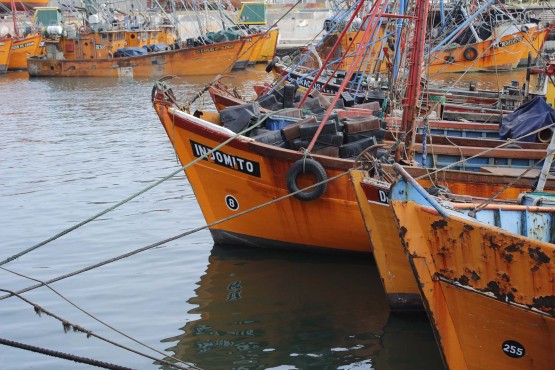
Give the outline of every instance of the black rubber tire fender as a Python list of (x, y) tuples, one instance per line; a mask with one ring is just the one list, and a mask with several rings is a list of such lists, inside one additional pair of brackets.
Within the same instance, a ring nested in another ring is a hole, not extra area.
[(277, 63), (279, 60), (280, 59), (276, 56), (269, 62), (265, 69), (266, 72), (268, 73), (272, 72), (272, 71), (274, 67)]
[(323, 182), (328, 179), (326, 172), (323, 166), (315, 160), (309, 158), (301, 159), (294, 163), (288, 171), (286, 179), (287, 187), (289, 192), (293, 193), (301, 190), (297, 184), (297, 177), (301, 174), (306, 173), (310, 173), (316, 178), (316, 182), (320, 184), (306, 191), (302, 191), (294, 195), (298, 199), (302, 201), (309, 201), (317, 199), (324, 194), (327, 188), (327, 182)]
[(476, 48), (472, 47), (469, 47), (465, 49), (463, 53), (463, 57), (468, 61), (472, 61), (476, 59), (478, 55), (478, 52)]

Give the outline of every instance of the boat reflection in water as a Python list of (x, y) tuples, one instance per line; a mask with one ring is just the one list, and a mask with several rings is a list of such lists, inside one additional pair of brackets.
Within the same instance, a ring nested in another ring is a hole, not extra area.
[(379, 276), (371, 257), (308, 254), (214, 245), (205, 276), (201, 277), (196, 297), (192, 297), (188, 302), (198, 306), (188, 313), (200, 315), (198, 319), (187, 323), (182, 329), (184, 334), (165, 340), (177, 344), (167, 350), (177, 357), (205, 369), (266, 369), (280, 366), (284, 369), (324, 368), (405, 369), (439, 369), (443, 368), (430, 326), (425, 316), (407, 317), (390, 316)]

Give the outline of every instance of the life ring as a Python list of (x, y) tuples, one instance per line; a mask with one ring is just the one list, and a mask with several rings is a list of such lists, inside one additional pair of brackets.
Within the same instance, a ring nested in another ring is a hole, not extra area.
[(302, 201), (309, 201), (314, 200), (323, 195), (327, 188), (327, 182), (323, 182), (327, 179), (327, 175), (322, 165), (318, 162), (309, 158), (301, 159), (294, 163), (288, 171), (286, 179), (287, 187), (289, 192), (294, 193), (300, 190), (299, 186), (297, 184), (297, 179), (300, 174), (305, 173), (310, 173), (316, 178), (316, 182), (320, 184), (306, 191), (301, 191), (294, 195), (298, 199)]
[(476, 59), (478, 55), (478, 52), (476, 48), (472, 47), (469, 47), (465, 49), (463, 53), (463, 57), (468, 61), (472, 61)]
[(80, 34), (84, 34), (88, 33), (87, 27), (83, 25), (81, 26), (80, 26), (78, 30)]
[(268, 73), (272, 72), (273, 69), (276, 64), (279, 60), (279, 58), (278, 57), (274, 57), (269, 63), (264, 70)]
[(447, 64), (453, 64), (455, 61), (455, 57), (454, 57), (451, 55), (447, 56), (444, 59)]

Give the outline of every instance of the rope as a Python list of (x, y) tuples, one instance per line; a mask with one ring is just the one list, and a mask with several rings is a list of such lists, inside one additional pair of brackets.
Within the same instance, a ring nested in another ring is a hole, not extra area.
[(63, 326), (64, 331), (67, 332), (71, 330), (86, 334), (87, 338), (91, 336), (128, 351), (135, 353), (139, 355), (175, 368), (186, 370), (191, 368), (189, 367), (184, 367), (167, 361), (162, 359), (158, 359), (149, 355), (130, 348), (112, 341), (97, 334), (78, 325), (73, 324), (66, 320), (49, 311), (21, 296), (19, 293), (10, 291), (5, 289), (0, 289), (0, 291), (7, 292), (12, 296), (16, 296), (33, 307), (37, 315), (45, 314), (61, 322)]
[(129, 257), (154, 248), (158, 247), (167, 243), (209, 228), (243, 215), (273, 204), (293, 196), (299, 193), (339, 178), (350, 173), (347, 171), (337, 175), (294, 192), (273, 200), (259, 205), (238, 213), (213, 222), (204, 226), (199, 227), (146, 246), (112, 258), (66, 274), (53, 278), (47, 281), (24, 288), (14, 293), (10, 293), (0, 297), (0, 301), (11, 297), (17, 294), (21, 294), (49, 284), (63, 280), (97, 268)]
[(50, 356), (73, 361), (78, 363), (82, 363), (102, 368), (116, 370), (133, 370), (130, 368), (101, 361), (74, 355), (62, 352), (39, 347), (14, 341), (8, 340), (9, 339), (0, 338), (0, 344), (22, 349), (29, 351), (47, 355)]
[(0, 267), (0, 269), (18, 276), (41, 283), (61, 298), (77, 309), (101, 324), (121, 335), (153, 351), (158, 353), (163, 356), (170, 358), (178, 362), (183, 362), (177, 358), (176, 358), (154, 348), (124, 333), (107, 323), (101, 320), (87, 311), (80, 307), (60, 293), (49, 285), (38, 279), (11, 270), (4, 267)]
[(476, 213), (484, 208), (496, 198), (500, 194), (515, 183), (515, 182), (519, 180), (531, 170), (540, 163), (548, 156), (554, 153), (555, 150), (550, 150), (545, 157), (538, 161), (534, 163), (534, 165), (528, 167), (523, 173), (507, 184), (496, 193), (479, 205), (473, 210), (469, 214), (470, 217), (474, 217)]
[[(88, 223), (109, 212), (115, 209), (141, 195), (185, 170), (200, 161), (208, 157), (220, 148), (242, 135), (257, 127), (267, 118), (272, 115), (281, 113), (284, 109), (271, 112), (264, 115), (259, 121), (240, 132), (232, 136), (214, 148), (210, 150), (205, 154), (197, 158), (191, 162), (179, 168), (170, 174), (157, 181), (136, 193), (108, 208), (85, 220), (33, 246), (11, 256), (0, 262), (0, 266), (4, 265), (49, 243)], [(164, 82), (157, 81), (155, 85), (167, 91), (171, 90), (166, 87)]]

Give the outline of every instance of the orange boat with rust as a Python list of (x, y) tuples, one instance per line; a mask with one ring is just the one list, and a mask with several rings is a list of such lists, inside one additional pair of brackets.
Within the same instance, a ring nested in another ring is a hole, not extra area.
[(11, 48), (13, 40), (12, 38), (3, 38), (5, 39), (0, 39), (0, 74), (5, 73), (7, 72), (10, 54), (11, 54)]
[[(422, 310), (423, 308), (419, 290), (411, 270), (398, 234), (392, 211), (388, 203), (391, 182), (395, 175), (391, 165), (380, 165), (380, 174), (374, 176), (365, 170), (351, 170), (352, 181), (366, 228), (373, 247), (375, 260), (382, 277), (382, 280), (391, 309), (395, 311), (403, 311)], [(414, 167), (404, 167), (405, 170), (418, 180), (419, 184), (435, 194), (443, 193), (460, 194), (466, 194), (475, 198), (480, 197), (486, 197), (499, 193), (498, 199), (516, 199), (521, 193), (533, 188), (539, 173), (538, 169), (530, 171), (517, 180), (516, 173), (505, 172), (506, 177), (501, 173), (495, 175), (483, 173), (455, 171), (442, 171), (438, 173), (431, 173), (426, 169)], [(550, 179), (545, 189), (551, 192), (555, 191), (555, 182)]]
[(548, 24), (547, 26), (542, 28), (538, 26), (533, 26), (529, 29), (525, 44), (527, 48), (523, 53), (519, 65), (527, 65), (529, 53), (533, 61), (537, 58), (543, 50), (545, 42), (548, 36), (553, 28), (554, 24)]
[(36, 77), (45, 76), (68, 77), (146, 77), (170, 75), (181, 75), (185, 76), (200, 75), (215, 75), (219, 73), (226, 73), (230, 71), (243, 45), (243, 41), (239, 40), (194, 47), (160, 51), (132, 56), (118, 56), (118, 49), (125, 49), (126, 37), (126, 31), (105, 31), (81, 34), (75, 38), (63, 38), (45, 41), (45, 56), (28, 58), (28, 71), (30, 76)]
[(390, 202), (397, 221), (400, 235), (431, 321), (447, 367), (452, 370), (505, 369), (509, 370), (550, 369), (555, 361), (555, 245), (552, 225), (555, 221), (555, 200), (552, 194), (538, 193), (523, 194), (519, 204), (479, 204), (439, 201), (430, 195), (400, 166), (395, 167), (401, 176), (391, 189)]
[(274, 58), (279, 34), (279, 28), (273, 28), (269, 30), (256, 32), (250, 29), (245, 32), (253, 32), (240, 37), (245, 42), (236, 62), (235, 63), (234, 69), (243, 69), (249, 65), (253, 65), (259, 63), (265, 63), (270, 61)]
[(12, 48), (12, 52), (9, 60), (8, 69), (11, 70), (23, 70), (27, 69), (27, 58), (31, 56), (37, 56), (42, 54), (43, 50), (42, 41), (42, 37), (41, 33), (35, 33), (26, 36), (22, 38), (14, 38)]

